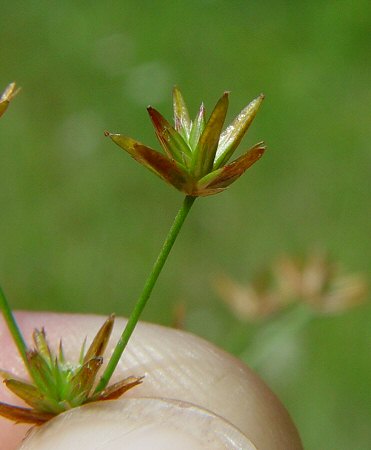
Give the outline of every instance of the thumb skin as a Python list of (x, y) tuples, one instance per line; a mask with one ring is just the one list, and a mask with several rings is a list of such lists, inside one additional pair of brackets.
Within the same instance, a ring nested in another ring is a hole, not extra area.
[[(245, 365), (237, 359), (207, 342), (189, 333), (146, 323), (139, 323), (112, 378), (112, 383), (128, 376), (145, 376), (143, 383), (129, 391), (120, 400), (85, 406), (63, 414), (32, 433), (22, 449), (58, 449), (58, 439), (70, 436), (80, 448), (87, 436), (92, 436), (97, 449), (116, 449), (115, 442), (128, 444), (128, 436), (133, 437), (133, 447), (124, 448), (148, 448), (143, 439), (149, 439), (148, 449), (154, 450), (155, 440), (160, 443), (158, 448), (166, 449), (169, 441), (169, 448), (198, 448), (192, 439), (200, 439), (189, 433), (203, 423), (211, 430), (227, 439), (243, 442), (240, 447), (222, 446), (200, 444), (200, 448), (240, 448), (266, 450), (301, 450), (302, 446), (297, 431), (284, 407), (264, 383)], [(27, 342), (31, 342), (32, 329), (44, 327), (50, 344), (56, 347), (62, 337), (66, 356), (73, 361), (77, 360), (82, 341), (86, 336), (89, 343), (104, 321), (103, 317), (96, 316), (21, 312), (16, 315)], [(0, 355), (0, 367), (11, 371), (17, 376), (26, 377), (22, 363), (4, 326), (0, 321), (0, 343), (3, 351)], [(21, 425), (16, 426), (0, 417), (0, 436), (3, 448), (10, 450), (16, 449), (29, 427)], [(126, 319), (117, 319), (106, 354), (106, 359), (112, 351), (126, 323)], [(19, 403), (3, 386), (0, 391), (0, 400), (14, 404)], [(144, 425), (145, 431), (138, 432), (143, 425), (140, 421), (143, 411), (149, 411)], [(175, 425), (163, 435), (161, 427), (173, 420)], [(102, 445), (96, 440), (98, 428), (102, 431)], [(180, 441), (186, 444), (189, 438), (189, 446), (181, 447), (179, 436), (184, 436)], [(204, 438), (206, 434), (200, 426), (198, 435)], [(130, 417), (136, 417), (135, 426), (130, 424)], [(83, 424), (85, 416), (91, 432)], [(127, 424), (128, 430), (122, 433), (123, 423)], [(118, 435), (113, 430), (115, 422), (119, 430)], [(62, 448), (73, 449), (70, 443)], [(168, 441), (169, 433), (175, 440)], [(91, 448), (91, 444), (86, 441), (86, 448)], [(195, 425), (187, 428), (186, 423)], [(164, 417), (156, 421), (155, 417)]]

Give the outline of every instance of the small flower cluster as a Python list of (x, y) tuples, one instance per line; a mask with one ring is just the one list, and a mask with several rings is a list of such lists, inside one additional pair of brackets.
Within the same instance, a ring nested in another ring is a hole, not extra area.
[(99, 392), (95, 392), (96, 378), (103, 363), (103, 356), (113, 327), (114, 317), (111, 315), (97, 333), (90, 346), (85, 353), (85, 342), (82, 346), (78, 363), (74, 365), (65, 360), (62, 342), (60, 342), (58, 354), (53, 353), (47, 342), (44, 329), (34, 331), (33, 336), (35, 348), (27, 351), (28, 369), (33, 383), (13, 378), (11, 374), (1, 371), (6, 387), (31, 407), (30, 408), (15, 406), (0, 402), (0, 415), (19, 423), (29, 423), (40, 425), (64, 411), (90, 402), (97, 401), (117, 399), (128, 390), (142, 382), (142, 378), (129, 377), (114, 384)]
[(155, 109), (151, 106), (147, 108), (160, 144), (164, 151), (164, 155), (138, 141), (120, 134), (105, 132), (115, 143), (130, 154), (133, 158), (156, 174), (165, 181), (186, 194), (194, 197), (215, 194), (224, 190), (240, 176), (263, 155), (265, 148), (262, 142), (255, 145), (244, 154), (229, 164), (226, 164), (238, 146), (254, 118), (264, 98), (262, 94), (245, 107), (229, 126), (222, 132), (228, 106), (229, 93), (225, 92), (217, 103), (207, 123), (205, 117), (205, 109), (202, 103), (195, 120), (191, 121), (186, 104), (181, 93), (178, 88), (173, 88), (174, 127)]

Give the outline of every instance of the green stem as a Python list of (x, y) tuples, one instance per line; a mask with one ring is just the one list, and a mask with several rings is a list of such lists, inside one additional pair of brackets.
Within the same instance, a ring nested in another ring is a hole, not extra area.
[(0, 286), (0, 307), (9, 330), (11, 334), (25, 365), (29, 372), (30, 372), (29, 362), (27, 356), (27, 346), (15, 319), (8, 302), (3, 291)]
[(95, 392), (101, 392), (107, 385), (135, 328), (141, 314), (148, 300), (175, 241), (196, 197), (186, 196), (182, 205), (176, 216), (167, 236), (162, 248), (154, 264), (151, 272), (147, 279), (142, 292), (129, 318), (126, 326), (116, 346), (103, 374), (96, 388)]

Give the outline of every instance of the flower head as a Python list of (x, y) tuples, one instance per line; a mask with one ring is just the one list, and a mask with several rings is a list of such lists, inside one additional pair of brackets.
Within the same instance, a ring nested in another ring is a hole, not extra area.
[(19, 92), (20, 88), (16, 88), (16, 84), (13, 82), (8, 85), (2, 94), (0, 98), (0, 117), (4, 114), (9, 105), (10, 102), (14, 97)]
[(254, 163), (264, 154), (265, 147), (262, 142), (255, 145), (244, 154), (232, 162), (227, 164), (253, 120), (265, 96), (261, 95), (247, 105), (227, 128), (222, 132), (228, 106), (228, 92), (224, 93), (217, 103), (208, 120), (205, 119), (205, 109), (202, 103), (196, 118), (191, 121), (186, 104), (179, 89), (175, 87), (173, 91), (174, 127), (155, 109), (149, 105), (147, 109), (155, 129), (156, 135), (165, 154), (163, 154), (131, 138), (120, 134), (106, 133), (114, 142), (126, 151), (135, 159), (171, 185), (190, 196), (205, 196), (221, 192), (238, 178)]
[(128, 390), (142, 382), (142, 378), (129, 377), (110, 386), (99, 392), (94, 391), (97, 374), (103, 363), (103, 357), (113, 326), (114, 318), (112, 314), (99, 330), (90, 346), (86, 352), (84, 343), (81, 349), (79, 360), (77, 364), (72, 364), (65, 359), (62, 343), (60, 343), (58, 354), (54, 354), (47, 343), (44, 329), (34, 331), (33, 336), (35, 348), (27, 351), (28, 367), (33, 383), (13, 378), (11, 374), (1, 371), (6, 387), (28, 404), (30, 408), (15, 406), (0, 402), (0, 415), (16, 422), (40, 425), (62, 412), (89, 402), (115, 399), (121, 396)]

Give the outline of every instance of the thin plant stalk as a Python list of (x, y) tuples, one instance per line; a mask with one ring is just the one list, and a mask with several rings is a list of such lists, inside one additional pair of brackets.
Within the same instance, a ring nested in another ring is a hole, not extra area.
[(176, 216), (163, 245), (157, 258), (147, 279), (142, 292), (129, 318), (126, 326), (118, 342), (102, 376), (96, 388), (96, 392), (102, 391), (107, 385), (125, 349), (128, 342), (145, 307), (153, 289), (177, 237), (188, 214), (196, 198), (192, 196), (186, 196), (181, 207)]
[(31, 373), (27, 356), (27, 346), (20, 330), (15, 319), (11, 309), (3, 291), (0, 286), (0, 308), (2, 312), (7, 325), (15, 343), (22, 358), (27, 369)]

